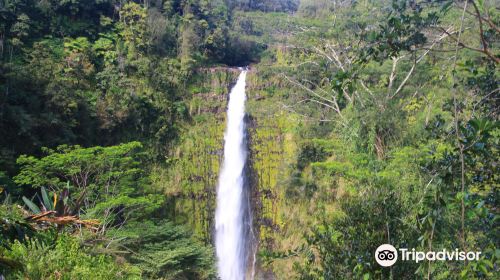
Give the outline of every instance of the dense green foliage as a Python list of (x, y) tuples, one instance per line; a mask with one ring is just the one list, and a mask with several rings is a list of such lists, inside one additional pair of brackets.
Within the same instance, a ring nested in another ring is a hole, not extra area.
[[(252, 66), (247, 78), (247, 103), (250, 157), (249, 166), (254, 231), (259, 242), (255, 279), (498, 279), (500, 275), (498, 150), (500, 133), (498, 120), (500, 15), (497, 1), (313, 0), (261, 0), (64, 1), (0, 0), (0, 275), (10, 279), (216, 279), (213, 239), (215, 189), (222, 153), (224, 118), (228, 90), (239, 72), (227, 66)], [(483, 252), (478, 262), (399, 262), (391, 268), (382, 268), (373, 259), (374, 250), (382, 243), (420, 250), (458, 249)]]
[[(254, 29), (266, 35), (247, 33), (265, 40), (269, 33), (283, 41), (263, 57), (254, 89), (271, 107), (277, 101), (282, 104), (274, 108), (290, 120), (285, 129), (272, 134), (275, 139), (285, 138), (285, 147), (280, 151), (292, 165), (279, 167), (271, 193), (262, 198), (265, 204), (261, 209), (268, 220), (261, 224), (261, 255), (267, 268), (279, 275), (290, 275), (292, 263), (297, 277), (303, 279), (492, 279), (498, 278), (498, 166), (498, 70), (498, 14), (492, 1), (468, 1), (465, 11), (463, 1), (359, 1), (355, 4), (324, 1), (302, 1), (297, 16), (281, 15), (270, 18), (264, 14), (246, 14)], [(376, 248), (383, 243), (391, 243), (397, 248), (413, 248), (424, 251), (459, 248), (482, 251), (484, 257), (476, 262), (399, 262), (390, 269), (381, 268), (372, 257)], [(287, 155), (286, 145), (299, 144), (291, 156)], [(276, 23), (267, 31), (263, 23), (271, 20)], [(258, 120), (262, 110), (255, 108), (251, 111)], [(304, 227), (310, 228), (306, 234), (301, 233)], [(260, 142), (255, 148), (261, 153)]]
[(129, 224), (125, 230), (117, 230), (113, 233), (113, 238), (125, 240), (119, 245), (133, 252), (129, 257), (131, 263), (138, 266), (143, 272), (143, 276), (153, 279), (201, 279), (214, 278), (215, 273), (212, 264), (213, 260), (212, 251), (208, 248), (190, 239), (189, 235), (184, 229), (169, 222), (161, 222), (156, 224), (151, 222), (137, 222)]
[(140, 279), (140, 271), (127, 265), (119, 265), (114, 262), (112, 258), (104, 255), (94, 256), (89, 253), (82, 251), (77, 241), (70, 237), (62, 235), (53, 245), (49, 245), (38, 239), (29, 241), (25, 243), (21, 243), (17, 241), (12, 244), (9, 251), (6, 251), (5, 257), (21, 264), (26, 269), (22, 270), (8, 270), (5, 276), (9, 279)]
[[(9, 278), (36, 279), (110, 279), (125, 278), (200, 279), (213, 278), (213, 254), (209, 246), (196, 240), (188, 230), (169, 221), (175, 218), (169, 210), (173, 207), (164, 187), (154, 183), (157, 173), (168, 165), (168, 157), (184, 124), (190, 121), (188, 106), (191, 96), (191, 84), (196, 83), (198, 67), (220, 63), (233, 64), (235, 54), (227, 51), (237, 44), (246, 45), (228, 30), (231, 12), (224, 1), (159, 1), (148, 3), (129, 1), (7, 1), (0, 1), (0, 197), (5, 201), (0, 209), (1, 250), (0, 273)], [(249, 56), (234, 63), (247, 63), (256, 54), (249, 49)]]

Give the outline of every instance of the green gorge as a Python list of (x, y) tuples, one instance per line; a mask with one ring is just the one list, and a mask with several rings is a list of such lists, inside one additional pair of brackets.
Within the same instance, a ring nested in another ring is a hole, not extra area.
[[(251, 232), (256, 262), (246, 261), (249, 273), (233, 279), (500, 279), (499, 156), (500, 4), (493, 0), (162, 0), (151, 1), (79, 0), (70, 1), (0, 0), (0, 279), (219, 279), (215, 242), (217, 188), (222, 167), (229, 94), (243, 68), (247, 66), (245, 119), (248, 156), (244, 172), (252, 220), (246, 225)], [(374, 255), (381, 244), (423, 252), (449, 250), (481, 252), (479, 260), (425, 260), (418, 262), (400, 259), (391, 267), (380, 266)]]

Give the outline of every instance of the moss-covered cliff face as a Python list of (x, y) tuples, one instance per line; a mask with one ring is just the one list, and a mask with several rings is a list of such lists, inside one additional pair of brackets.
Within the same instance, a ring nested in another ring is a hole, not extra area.
[[(269, 89), (264, 85), (264, 81), (259, 76), (259, 70), (255, 69), (249, 76), (249, 85), (247, 89), (249, 100), (247, 107), (247, 111), (253, 121), (249, 128), (250, 146), (250, 160), (254, 175), (254, 225), (259, 235), (259, 251), (271, 251), (281, 246), (282, 233), (287, 221), (283, 212), (285, 200), (285, 186), (293, 161), (296, 148), (292, 140), (294, 136), (291, 131), (295, 123), (292, 117), (279, 108), (279, 104), (269, 96)], [(270, 268), (260, 267), (258, 275), (270, 280), (273, 272)]]
[(213, 230), (213, 220), (215, 209), (216, 188), (220, 164), (223, 156), (223, 137), (225, 117), (225, 111), (228, 93), (238, 74), (238, 70), (229, 68), (200, 69), (194, 76), (187, 89), (191, 96), (188, 106), (190, 117), (190, 122), (181, 128), (181, 135), (176, 147), (166, 160), (168, 165), (166, 168), (157, 168), (154, 178), (156, 185), (172, 198), (170, 210), (178, 223), (185, 223), (190, 224), (196, 235), (207, 243), (211, 243), (211, 237)]
[[(259, 256), (268, 255), (278, 251), (282, 252), (296, 249), (304, 233), (302, 223), (309, 219), (301, 218), (301, 215), (308, 215), (300, 204), (289, 201), (288, 196), (289, 189), (295, 168), (301, 129), (303, 122), (302, 118), (285, 107), (281, 100), (293, 90), (284, 81), (276, 68), (263, 64), (256, 65), (248, 77), (247, 93), (249, 98), (247, 105), (247, 113), (251, 116), (252, 124), (249, 128), (250, 142), (251, 164), (254, 171), (255, 188), (254, 223), (259, 233)], [(292, 275), (293, 258), (267, 264), (259, 257), (258, 279), (281, 279)]]

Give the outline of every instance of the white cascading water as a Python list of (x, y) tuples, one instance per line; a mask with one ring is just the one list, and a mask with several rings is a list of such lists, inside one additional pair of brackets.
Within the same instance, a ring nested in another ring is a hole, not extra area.
[(245, 105), (246, 97), (245, 92), (246, 80), (246, 69), (240, 73), (236, 84), (232, 89), (230, 93), (227, 114), (227, 125), (224, 137), (224, 159), (217, 190), (217, 206), (215, 219), (216, 233), (216, 249), (218, 264), (218, 269), (219, 277), (223, 280), (241, 280), (245, 279), (247, 254), (246, 249), (246, 230), (245, 215), (246, 211), (245, 184), (245, 166), (247, 158), (247, 151), (245, 135)]

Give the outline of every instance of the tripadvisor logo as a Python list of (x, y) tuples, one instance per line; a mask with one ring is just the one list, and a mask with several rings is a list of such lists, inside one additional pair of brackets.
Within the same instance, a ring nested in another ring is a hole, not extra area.
[(386, 267), (394, 265), (398, 259), (398, 255), (400, 255), (402, 261), (415, 261), (416, 263), (427, 260), (428, 261), (466, 261), (464, 260), (472, 261), (479, 260), (481, 252), (467, 252), (456, 249), (452, 251), (445, 249), (438, 251), (429, 251), (425, 252), (421, 251), (416, 251), (415, 249), (399, 248), (399, 254), (395, 247), (390, 244), (383, 244), (378, 247), (375, 252), (375, 259), (379, 265)]

